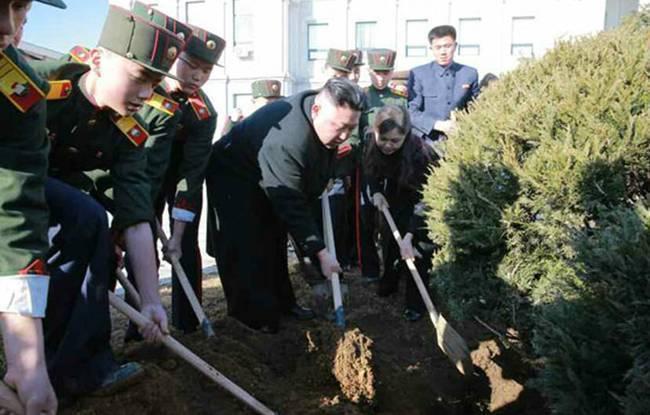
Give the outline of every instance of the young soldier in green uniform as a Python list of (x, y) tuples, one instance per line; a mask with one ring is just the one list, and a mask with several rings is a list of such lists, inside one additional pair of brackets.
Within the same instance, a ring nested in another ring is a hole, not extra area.
[(283, 98), (282, 93), (281, 95), (282, 86), (281, 82), (276, 80), (265, 79), (254, 81), (251, 85), (252, 97), (254, 110), (255, 110), (269, 103), (277, 100)]
[(349, 78), (354, 68), (354, 64), (357, 56), (349, 51), (331, 48), (329, 48), (325, 66), (325, 72), (328, 79), (335, 78)]
[[(278, 99), (284, 98), (281, 94), (281, 82), (276, 80), (256, 80), (251, 84), (252, 100), (253, 107), (251, 113), (252, 113), (263, 106)], [(238, 123), (244, 119), (243, 115), (234, 119), (230, 117), (227, 118), (221, 130), (220, 136), (224, 136)]]
[[(93, 185), (84, 172), (100, 169), (110, 170), (115, 203), (112, 227), (116, 239), (122, 241), (132, 261), (142, 300), (141, 312), (152, 322), (141, 330), (146, 340), (158, 340), (167, 330), (167, 318), (158, 294), (157, 267), (152, 231), (153, 209), (143, 147), (148, 135), (143, 123), (135, 116), (174, 62), (184, 43), (178, 36), (119, 7), (111, 6), (97, 48), (89, 51), (89, 65), (57, 61), (40, 64), (39, 69), (50, 81), (52, 88), (49, 95), (47, 124), (52, 144), (50, 155), (50, 175), (55, 186), (54, 197), (65, 193), (80, 200), (84, 193), (70, 188), (65, 182), (83, 190)], [(69, 323), (49, 327), (51, 341), (45, 343), (52, 351), (53, 358), (48, 367), (58, 390), (71, 395), (85, 393), (129, 377), (139, 369), (133, 365), (117, 368), (110, 349), (110, 317), (108, 312), (107, 289), (109, 282), (109, 242), (106, 222), (92, 224), (92, 232), (106, 232), (91, 251), (77, 242), (76, 235), (66, 231), (73, 223), (64, 215), (60, 220), (61, 230), (54, 241), (54, 247), (61, 255), (55, 262), (63, 267), (69, 260), (84, 272), (82, 286), (72, 280), (62, 280), (56, 296), (50, 295), (48, 307), (69, 310)]]
[[(181, 116), (177, 131), (173, 138), (171, 157), (164, 181), (162, 190), (156, 202), (157, 214), (161, 215), (166, 202), (169, 208), (172, 227), (171, 237), (166, 247), (166, 256), (176, 255), (181, 258), (180, 262), (199, 300), (202, 296), (202, 264), (198, 242), (198, 229), (202, 206), (202, 193), (205, 171), (210, 156), (212, 140), (216, 131), (217, 114), (206, 93), (201, 89), (209, 79), (213, 68), (217, 64), (225, 46), (225, 41), (218, 36), (193, 26), (193, 34), (188, 40), (184, 50), (170, 72), (176, 79), (168, 79), (164, 86), (172, 99), (178, 103)], [(196, 329), (198, 322), (174, 271), (172, 286), (172, 321), (174, 326), (186, 332), (190, 332)]]
[[(406, 107), (407, 103), (406, 95), (401, 89), (389, 87), (393, 74), (396, 52), (389, 49), (374, 49), (367, 52), (371, 85), (365, 89), (367, 100), (367, 110), (362, 114), (359, 127), (365, 144), (365, 137), (373, 123), (376, 112), (385, 105), (393, 105)], [(374, 236), (376, 232), (376, 211), (372, 204), (372, 200), (366, 180), (362, 177), (362, 182), (360, 199), (361, 205), (360, 211), (361, 223), (360, 234), (362, 275), (369, 281), (375, 281), (379, 278), (380, 272), (379, 260), (374, 241)]]
[[(57, 409), (57, 400), (47, 374), (42, 323), (45, 313), (49, 279), (45, 267), (47, 248), (48, 210), (44, 193), (44, 185), (47, 169), (47, 138), (45, 132), (46, 107), (45, 98), (49, 88), (47, 83), (35, 73), (12, 45), (17, 30), (23, 25), (32, 0), (0, 0), (0, 88), (2, 92), (0, 99), (0, 122), (3, 127), (0, 142), (0, 278), (0, 328), (2, 332), (6, 365), (5, 382), (17, 391), (18, 398), (28, 414), (55, 414)], [(40, 0), (40, 2), (63, 8), (66, 4), (57, 0)]]

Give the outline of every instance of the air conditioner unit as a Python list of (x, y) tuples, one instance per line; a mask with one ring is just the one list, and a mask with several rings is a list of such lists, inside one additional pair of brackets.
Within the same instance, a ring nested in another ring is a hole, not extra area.
[(253, 50), (252, 45), (239, 45), (234, 47), (234, 54), (239, 58), (248, 58), (252, 57), (253, 54)]

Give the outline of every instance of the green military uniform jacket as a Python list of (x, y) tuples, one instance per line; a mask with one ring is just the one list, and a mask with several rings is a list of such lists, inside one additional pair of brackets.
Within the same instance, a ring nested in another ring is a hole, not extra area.
[(49, 85), (35, 73), (26, 61), (14, 47), (10, 46), (0, 53), (0, 122), (2, 126), (0, 136), (0, 312), (13, 312), (36, 317), (43, 317), (47, 298), (48, 280), (45, 268), (45, 257), (48, 247), (47, 233), (49, 217), (44, 191), (44, 186), (47, 170), (48, 143), (45, 131), (46, 111), (45, 97), (49, 90)]
[[(177, 126), (180, 118), (179, 104), (172, 100), (162, 86), (157, 86), (153, 95), (138, 113), (138, 118), (143, 122), (149, 136), (145, 144), (147, 161), (146, 174), (150, 181), (151, 198), (152, 202), (157, 198), (160, 192), (171, 154), (173, 138), (177, 130)], [(84, 173), (88, 178), (94, 182), (93, 196), (97, 199), (112, 213), (115, 209), (115, 204), (113, 198), (113, 185), (110, 173), (102, 169)], [(88, 49), (81, 46), (76, 46), (59, 60), (69, 62), (86, 63), (90, 57)]]
[[(50, 61), (34, 64), (39, 73), (49, 81), (52, 88), (62, 93), (48, 97), (47, 126), (51, 143), (50, 160), (50, 174), (80, 189), (94, 193), (98, 192), (94, 180), (86, 173), (98, 170), (109, 171), (112, 184), (115, 204), (113, 208), (113, 228), (118, 231), (139, 223), (153, 220), (153, 207), (149, 180), (146, 174), (146, 161), (144, 145), (148, 137), (144, 122), (136, 115), (132, 117), (120, 117), (111, 110), (97, 108), (85, 98), (79, 87), (79, 80), (89, 69), (87, 65), (60, 61)], [(106, 202), (100, 198), (99, 202)]]
[(177, 92), (170, 94), (173, 100), (179, 103), (181, 116), (172, 146), (171, 158), (167, 172), (167, 182), (173, 182), (176, 186), (174, 205), (172, 209), (172, 218), (186, 222), (193, 221), (201, 203), (203, 182), (205, 177), (205, 170), (210, 157), (212, 140), (215, 134), (217, 121), (217, 114), (208, 97), (203, 91), (199, 90), (193, 97)]
[(374, 121), (374, 118), (378, 109), (386, 105), (393, 105), (405, 107), (407, 106), (407, 97), (402, 93), (399, 90), (387, 87), (382, 90), (377, 89), (371, 85), (365, 89), (367, 100), (367, 110), (362, 114), (359, 125), (359, 129), (363, 138), (367, 132), (367, 129), (371, 128)]

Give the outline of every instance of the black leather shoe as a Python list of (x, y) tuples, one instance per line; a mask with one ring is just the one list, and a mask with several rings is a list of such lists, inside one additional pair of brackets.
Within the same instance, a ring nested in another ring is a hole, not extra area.
[(314, 319), (316, 315), (313, 310), (296, 304), (288, 310), (287, 314), (291, 315), (299, 320), (304, 321)]
[(403, 315), (406, 320), (411, 322), (415, 322), (421, 319), (423, 314), (419, 312), (412, 309), (406, 308), (403, 314)]
[(144, 374), (144, 369), (137, 363), (133, 362), (129, 362), (117, 367), (109, 373), (105, 377), (100, 385), (91, 395), (96, 396), (110, 396), (137, 382)]

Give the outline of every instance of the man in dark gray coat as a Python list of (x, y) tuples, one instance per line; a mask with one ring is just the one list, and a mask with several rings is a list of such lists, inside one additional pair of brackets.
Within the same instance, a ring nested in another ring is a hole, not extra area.
[(464, 109), (479, 94), (478, 74), (476, 69), (453, 61), (456, 44), (456, 30), (451, 26), (444, 25), (433, 28), (430, 32), (428, 37), (435, 60), (427, 64), (416, 67), (410, 71), (408, 83), (408, 107), (413, 126), (421, 135), (435, 141), (453, 132), (457, 127), (451, 111)]
[(362, 90), (346, 79), (330, 79), (320, 91), (306, 91), (266, 105), (235, 126), (227, 135), (215, 143), (206, 176), (212, 228), (208, 233), (226, 296), (229, 314), (253, 328), (268, 332), (276, 332), (281, 314), (289, 314), (304, 319), (313, 317), (313, 312), (297, 305), (288, 275), (287, 262), (287, 230), (306, 255), (316, 254), (323, 274), (328, 277), (341, 270), (337, 260), (326, 251), (321, 230), (310, 207), (322, 192), (333, 175), (338, 146), (345, 141), (358, 124), (363, 101)]

